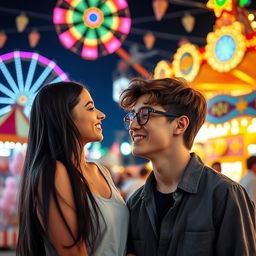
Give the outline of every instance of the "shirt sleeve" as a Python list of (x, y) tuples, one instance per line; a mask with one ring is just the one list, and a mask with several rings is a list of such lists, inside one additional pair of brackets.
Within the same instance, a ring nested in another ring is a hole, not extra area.
[(244, 188), (237, 184), (232, 184), (231, 186), (227, 187), (223, 190), (219, 190), (218, 195), (214, 195), (219, 199), (214, 198), (218, 201), (215, 205), (214, 214), (214, 220), (216, 235), (216, 255), (221, 256), (231, 255), (234, 256), (249, 256), (256, 255), (256, 227), (255, 210), (255, 205), (249, 197), (247, 193)]

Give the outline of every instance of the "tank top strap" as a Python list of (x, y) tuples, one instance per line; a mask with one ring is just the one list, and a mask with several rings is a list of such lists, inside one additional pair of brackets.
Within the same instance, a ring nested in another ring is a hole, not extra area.
[(109, 175), (111, 175), (107, 172), (109, 172), (107, 168), (104, 166), (94, 162), (101, 172), (108, 182), (110, 186), (116, 189), (116, 187), (112, 179)]

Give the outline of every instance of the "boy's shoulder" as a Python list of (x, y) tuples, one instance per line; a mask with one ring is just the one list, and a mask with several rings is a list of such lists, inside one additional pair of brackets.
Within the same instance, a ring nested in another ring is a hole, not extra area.
[(129, 209), (134, 205), (142, 200), (143, 196), (143, 192), (145, 184), (144, 186), (143, 184), (143, 186), (136, 190), (130, 197), (127, 202), (127, 205)]

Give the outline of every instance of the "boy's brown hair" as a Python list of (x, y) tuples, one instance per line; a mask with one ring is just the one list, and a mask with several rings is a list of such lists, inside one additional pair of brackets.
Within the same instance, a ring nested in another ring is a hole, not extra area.
[(143, 95), (149, 95), (149, 99), (147, 104), (154, 105), (161, 105), (166, 111), (177, 114), (186, 115), (189, 119), (189, 125), (184, 134), (184, 140), (185, 146), (189, 149), (191, 149), (195, 137), (198, 131), (204, 123), (206, 115), (207, 109), (207, 104), (205, 99), (203, 95), (198, 91), (192, 88), (188, 85), (184, 79), (180, 78), (169, 78), (150, 80), (144, 80), (140, 78), (135, 78), (130, 82), (130, 86), (122, 92), (120, 99), (120, 106), (126, 110), (130, 110), (136, 103), (139, 98)]

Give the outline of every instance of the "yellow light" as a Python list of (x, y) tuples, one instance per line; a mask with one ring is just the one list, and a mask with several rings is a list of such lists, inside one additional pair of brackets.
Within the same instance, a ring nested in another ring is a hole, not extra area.
[(254, 29), (256, 28), (256, 21), (253, 21), (251, 24)]
[(235, 135), (239, 134), (239, 127), (238, 126), (234, 126), (233, 128), (232, 126), (231, 132), (234, 136)]
[(224, 128), (228, 130), (229, 128), (230, 130), (230, 125), (227, 121), (224, 125)]
[(241, 178), (242, 176), (242, 163), (241, 161), (238, 161), (234, 162), (223, 162), (222, 165), (222, 173), (232, 179), (238, 182)]
[(235, 127), (239, 126), (238, 125), (238, 121), (236, 120), (232, 120), (231, 124), (232, 122), (232, 128)]
[(241, 121), (241, 125), (245, 127), (246, 125), (247, 127), (248, 123), (247, 119), (242, 119)]
[(255, 18), (254, 14), (251, 13), (248, 15), (248, 19), (251, 21), (253, 21)]

